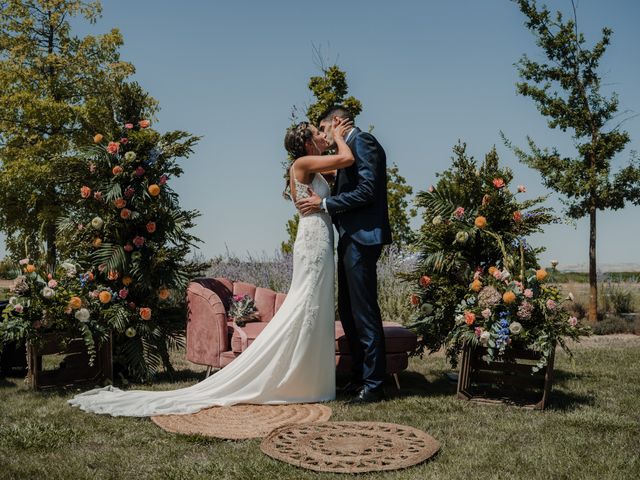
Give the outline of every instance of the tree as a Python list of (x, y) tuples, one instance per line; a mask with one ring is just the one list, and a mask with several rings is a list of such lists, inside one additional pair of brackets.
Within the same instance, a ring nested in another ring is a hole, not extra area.
[(621, 122), (610, 128), (610, 123), (617, 115), (619, 101), (615, 93), (608, 97), (601, 93), (602, 76), (599, 70), (599, 63), (609, 44), (612, 30), (603, 27), (601, 38), (591, 49), (587, 48), (584, 36), (578, 29), (575, 4), (573, 10), (573, 19), (565, 20), (559, 11), (554, 17), (545, 6), (538, 8), (534, 0), (515, 0), (526, 19), (525, 26), (535, 34), (537, 44), (544, 52), (548, 62), (537, 62), (524, 55), (517, 65), (522, 82), (517, 83), (518, 94), (532, 98), (541, 114), (547, 118), (550, 129), (558, 128), (564, 132), (570, 130), (578, 154), (574, 157), (561, 156), (557, 149), (541, 149), (527, 136), (530, 153), (514, 146), (505, 138), (506, 144), (513, 149), (523, 163), (539, 171), (545, 185), (563, 195), (568, 217), (576, 219), (588, 216), (590, 225), (589, 246), (589, 272), (590, 294), (588, 318), (593, 323), (597, 318), (596, 220), (598, 210), (623, 208), (627, 201), (640, 205), (640, 163), (637, 157), (632, 157), (631, 162), (612, 175), (611, 162), (615, 155), (623, 150), (630, 139), (628, 133), (620, 129)]
[(394, 244), (399, 248), (403, 248), (411, 244), (414, 239), (414, 233), (409, 224), (410, 218), (415, 217), (418, 211), (414, 208), (409, 208), (408, 198), (413, 194), (413, 188), (406, 183), (406, 179), (399, 173), (399, 168), (395, 162), (392, 166), (387, 168), (387, 183), (389, 216)]
[[(76, 154), (82, 148), (90, 144), (94, 133), (99, 132), (111, 136), (119, 130), (115, 109), (127, 109), (122, 103), (127, 85), (124, 80), (134, 72), (134, 65), (120, 60), (118, 49), (123, 43), (121, 34), (115, 28), (105, 35), (80, 37), (71, 34), (70, 18), (80, 15), (93, 24), (101, 14), (101, 3), (78, 0), (8, 0), (0, 3), (0, 184), (0, 229), (6, 233), (8, 250), (17, 258), (24, 256), (25, 245), (35, 255), (42, 240), (46, 243), (47, 264), (54, 265), (58, 256), (56, 241), (56, 220), (74, 204), (77, 192), (76, 185), (81, 175), (82, 163)], [(155, 101), (146, 96), (145, 112), (148, 116), (155, 111)]]
[[(353, 96), (348, 96), (348, 85), (345, 72), (336, 65), (326, 68), (317, 51), (322, 75), (310, 77), (308, 85), (316, 101), (307, 108), (306, 115), (310, 122), (317, 124), (320, 120), (320, 116), (331, 106), (340, 104), (348, 108), (354, 118), (362, 112), (362, 103)], [(387, 167), (387, 185), (390, 223), (395, 244), (400, 247), (407, 245), (412, 240), (412, 234), (409, 222), (410, 217), (414, 217), (417, 213), (415, 209), (408, 210), (408, 198), (413, 192), (412, 186), (407, 185), (406, 180), (399, 172), (398, 166), (394, 163), (391, 167)], [(297, 232), (297, 227), (300, 216), (296, 213), (293, 218), (287, 221), (287, 228), (288, 237), (287, 241), (281, 243), (281, 252), (286, 253), (291, 253)], [(294, 159), (290, 158), (286, 168), (285, 177), (288, 181), (288, 167)]]

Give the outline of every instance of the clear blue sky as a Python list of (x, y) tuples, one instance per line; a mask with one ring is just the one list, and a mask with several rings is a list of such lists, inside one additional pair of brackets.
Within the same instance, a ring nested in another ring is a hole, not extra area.
[[(124, 35), (122, 58), (137, 66), (136, 78), (160, 103), (158, 130), (183, 129), (204, 137), (191, 158), (184, 162), (185, 176), (173, 182), (184, 207), (202, 211), (195, 233), (204, 241), (200, 250), (207, 258), (231, 249), (236, 254), (274, 252), (286, 237), (285, 224), (295, 210), (282, 197), (283, 136), (293, 104), (303, 108), (312, 101), (306, 85), (309, 77), (320, 73), (314, 62), (312, 44), (318, 45), (348, 73), (350, 92), (363, 102), (364, 110), (358, 121), (361, 126), (375, 125), (375, 134), (416, 192), (434, 182), (434, 174), (448, 167), (452, 147), (459, 138), (467, 142), (471, 153), (480, 158), (495, 144), (504, 163), (514, 169), (517, 183), (527, 184), (530, 196), (544, 192), (538, 173), (523, 167), (501, 143), (499, 130), (522, 146), (528, 133), (541, 145), (556, 146), (565, 154), (574, 151), (569, 135), (549, 130), (530, 99), (515, 95), (515, 84), (518, 79), (514, 64), (523, 53), (542, 59), (516, 5), (507, 0), (397, 1), (211, 1), (105, 0), (103, 18), (94, 26), (81, 25), (76, 32), (96, 34), (117, 26)], [(590, 42), (598, 39), (601, 26), (614, 28), (612, 44), (602, 64), (607, 90), (619, 93), (622, 108), (640, 113), (640, 64), (638, 60), (640, 1), (577, 0), (579, 25)], [(640, 208), (629, 207), (621, 211), (600, 214), (598, 232), (600, 264), (639, 263)], [(549, 248), (542, 261), (558, 259), (561, 267), (587, 261), (588, 228), (585, 219), (575, 225), (551, 226), (533, 242)], [(640, 116), (624, 124), (633, 140), (614, 165), (626, 162), (632, 149), (640, 150)], [(554, 0), (546, 3), (552, 8), (571, 12), (570, 0)], [(561, 209), (555, 194), (549, 203)]]

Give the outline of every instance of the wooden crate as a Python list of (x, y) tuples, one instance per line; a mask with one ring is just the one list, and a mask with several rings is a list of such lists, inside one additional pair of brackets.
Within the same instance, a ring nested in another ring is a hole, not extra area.
[[(96, 355), (93, 365), (89, 365), (89, 356), (83, 338), (66, 338), (62, 333), (48, 333), (43, 335), (43, 342), (36, 346), (27, 344), (27, 357), (28, 367), (27, 382), (30, 387), (37, 390), (42, 389), (91, 383), (95, 384), (113, 380), (112, 357), (112, 342), (111, 337), (97, 348)], [(43, 369), (43, 356), (51, 355), (61, 363), (54, 369)]]
[(458, 379), (457, 397), (463, 399), (484, 403), (512, 404), (531, 409), (544, 409), (548, 402), (551, 390), (554, 359), (554, 350), (552, 352), (547, 365), (537, 372), (532, 372), (532, 367), (542, 358), (540, 353), (525, 349), (512, 348), (508, 360), (487, 362), (481, 359), (486, 353), (486, 348), (472, 346), (468, 344), (464, 346)]

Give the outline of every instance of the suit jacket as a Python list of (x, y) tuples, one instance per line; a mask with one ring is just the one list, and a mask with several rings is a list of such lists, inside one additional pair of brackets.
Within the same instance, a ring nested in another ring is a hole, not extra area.
[(389, 221), (387, 195), (386, 154), (373, 135), (362, 131), (356, 127), (349, 138), (348, 145), (353, 153), (355, 160), (352, 166), (339, 170), (332, 192), (332, 196), (326, 198), (326, 207), (331, 216), (340, 236), (347, 235), (362, 245), (378, 245), (391, 243), (392, 239)]

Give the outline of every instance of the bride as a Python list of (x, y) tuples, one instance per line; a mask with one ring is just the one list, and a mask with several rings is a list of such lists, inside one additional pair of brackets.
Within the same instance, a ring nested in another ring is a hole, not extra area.
[[(69, 400), (70, 404), (86, 411), (117, 416), (147, 416), (167, 414), (189, 414), (211, 406), (226, 406), (240, 403), (261, 404), (277, 404), (327, 401), (335, 399), (334, 292), (334, 266), (333, 227), (328, 213), (320, 212), (300, 218), (294, 249), (291, 287), (283, 304), (264, 330), (242, 354), (226, 367), (203, 381), (190, 387), (171, 391), (125, 391), (109, 386), (84, 392)], [(321, 173), (351, 166), (354, 158), (343, 137), (352, 127), (351, 122), (336, 118), (334, 122), (334, 134), (338, 153), (331, 155), (321, 155), (329, 148), (325, 135), (306, 121), (288, 129), (285, 138), (285, 147), (295, 160), (290, 168), (290, 185), (293, 201), (308, 197), (311, 190), (322, 197), (328, 196), (331, 190)]]

